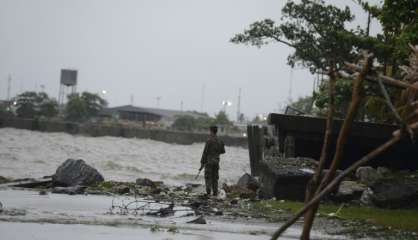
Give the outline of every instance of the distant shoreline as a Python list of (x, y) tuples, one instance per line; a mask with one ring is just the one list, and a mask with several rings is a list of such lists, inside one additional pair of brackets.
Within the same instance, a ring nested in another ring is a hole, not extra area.
[[(95, 137), (105, 136), (109, 136), (129, 138), (149, 139), (168, 143), (172, 143), (184, 145), (189, 145), (195, 143), (200, 143), (205, 142), (208, 137), (207, 134), (200, 133), (176, 131), (163, 129), (156, 129), (128, 126), (117, 123), (107, 124), (99, 123), (86, 123), (84, 124), (54, 120), (40, 119), (30, 119), (11, 117), (0, 117), (0, 128), (4, 128), (8, 127), (12, 128), (46, 132), (63, 132), (71, 134), (77, 134)], [(248, 142), (246, 137), (241, 137), (224, 135), (220, 137), (224, 142), (226, 146), (231, 146), (248, 148)]]

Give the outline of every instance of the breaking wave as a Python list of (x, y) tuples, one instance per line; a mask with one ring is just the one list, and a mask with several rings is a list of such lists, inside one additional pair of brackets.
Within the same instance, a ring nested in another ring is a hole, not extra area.
[[(198, 143), (190, 145), (171, 144), (145, 139), (133, 139), (114, 137), (90, 137), (60, 133), (46, 133), (8, 128), (1, 128), (0, 133), (0, 159), (4, 167), (0, 168), (0, 175), (13, 178), (34, 177), (39, 177), (53, 174), (58, 166), (68, 158), (82, 159), (97, 169), (104, 175), (105, 179), (124, 181), (133, 181), (139, 177), (145, 177), (175, 185), (184, 183), (202, 181), (202, 174), (198, 181), (194, 179), (200, 166), (200, 160), (203, 148), (203, 144)], [(226, 154), (221, 156), (220, 169), (220, 181), (230, 182), (235, 181), (245, 172), (249, 171), (248, 150), (238, 147), (226, 147)]]

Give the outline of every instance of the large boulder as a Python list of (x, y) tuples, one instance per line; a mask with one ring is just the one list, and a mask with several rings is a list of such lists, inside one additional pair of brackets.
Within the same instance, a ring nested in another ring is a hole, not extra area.
[(404, 177), (400, 177), (396, 178), (394, 177), (392, 178), (388, 178), (380, 179), (376, 181), (370, 186), (368, 190), (363, 193), (362, 200), (363, 203), (372, 205), (383, 208), (397, 208), (418, 207), (418, 179), (409, 179)]
[(9, 179), (2, 176), (0, 176), (0, 184), (8, 183), (10, 180)]
[(88, 165), (82, 160), (68, 159), (62, 164), (58, 167), (54, 176), (53, 177), (53, 184), (56, 186), (74, 186), (78, 185), (83, 186), (89, 186), (94, 185), (105, 180), (102, 175), (94, 168)]
[(260, 186), (259, 182), (253, 177), (250, 174), (246, 173), (239, 179), (237, 185), (241, 187), (251, 189), (249, 190), (257, 191), (257, 190)]
[(375, 169), (369, 166), (363, 166), (365, 167), (360, 167), (356, 170), (356, 174), (355, 174), (359, 182), (366, 185), (366, 186), (370, 186), (372, 185), (378, 180), (382, 178), (382, 175)]
[(360, 199), (363, 193), (367, 188), (364, 184), (358, 183), (354, 181), (342, 181), (339, 186), (338, 189), (336, 196), (337, 199), (344, 201), (356, 200)]

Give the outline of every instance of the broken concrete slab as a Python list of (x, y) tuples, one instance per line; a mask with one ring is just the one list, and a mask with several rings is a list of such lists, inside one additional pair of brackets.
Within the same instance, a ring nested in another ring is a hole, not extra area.
[[(293, 164), (293, 160), (287, 159), (283, 161), (265, 161), (260, 163), (261, 183), (260, 194), (260, 198), (269, 198), (276, 197), (276, 199), (283, 199), (303, 201), (305, 197), (305, 192), (306, 186), (309, 181), (312, 177), (314, 172), (312, 169), (305, 165), (305, 167), (300, 167), (296, 164)], [(286, 162), (290, 162), (290, 164), (286, 164)]]

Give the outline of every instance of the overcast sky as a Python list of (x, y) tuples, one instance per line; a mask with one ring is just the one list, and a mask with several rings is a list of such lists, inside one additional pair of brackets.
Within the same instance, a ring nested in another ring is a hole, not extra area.
[[(286, 58), (293, 50), (279, 43), (260, 48), (233, 44), (228, 41), (234, 34), (242, 31), (252, 22), (266, 18), (279, 19), (285, 0), (89, 0), (0, 0), (0, 99), (5, 99), (7, 94), (7, 78), (10, 73), (12, 77), (12, 96), (23, 91), (32, 90), (41, 90), (41, 85), (45, 86), (45, 91), (53, 97), (58, 98), (60, 69), (65, 68), (77, 69), (79, 73), (77, 91), (108, 92), (105, 96), (111, 106), (130, 104), (130, 96), (134, 95), (134, 105), (148, 107), (156, 107), (157, 103), (156, 97), (161, 96), (160, 107), (170, 109), (179, 109), (182, 100), (185, 110), (205, 111), (212, 115), (222, 109), (221, 100), (230, 100), (233, 104), (227, 111), (231, 118), (236, 119), (238, 89), (242, 88), (241, 111), (252, 119), (256, 114), (277, 111), (278, 105), (288, 101), (291, 81), (293, 86), (290, 97), (294, 99), (312, 93), (313, 83), (313, 76), (306, 70), (297, 69), (292, 72), (290, 67), (286, 65)], [(329, 0), (341, 6), (349, 4), (357, 18), (355, 23), (365, 26), (366, 17), (363, 11), (351, 1)], [(204, 92), (204, 100), (202, 109), (202, 92)]]

